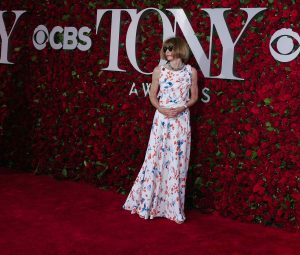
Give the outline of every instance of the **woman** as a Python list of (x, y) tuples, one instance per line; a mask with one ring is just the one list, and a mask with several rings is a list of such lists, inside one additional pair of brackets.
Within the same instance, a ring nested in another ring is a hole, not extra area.
[(190, 127), (190, 114), (189, 109), (198, 99), (197, 73), (195, 69), (186, 64), (189, 58), (189, 48), (186, 42), (182, 39), (178, 37), (173, 37), (164, 42), (160, 52), (161, 58), (168, 61), (165, 65), (156, 67), (153, 72), (152, 77), (152, 82), (150, 90), (150, 101), (156, 110), (144, 162), (124, 205), (123, 209), (130, 210), (132, 214), (137, 213), (143, 218), (165, 217), (182, 224), (186, 219), (184, 211), (185, 189), (190, 153), (191, 136)]

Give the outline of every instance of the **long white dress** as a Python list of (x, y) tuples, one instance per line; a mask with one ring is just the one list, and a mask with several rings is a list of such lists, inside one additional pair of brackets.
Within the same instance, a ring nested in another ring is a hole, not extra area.
[[(132, 214), (137, 213), (142, 217), (146, 219), (157, 217), (164, 217), (176, 221), (183, 221), (186, 219), (184, 211), (185, 193), (186, 180), (187, 176), (190, 154), (191, 135), (190, 122), (190, 115), (189, 108), (173, 118), (168, 118), (156, 110), (154, 117), (147, 149), (144, 162), (128, 196), (123, 206), (123, 209), (130, 210)], [(186, 65), (181, 70), (177, 71), (170, 70), (160, 65), (159, 90), (158, 96), (160, 106), (168, 108), (183, 106), (189, 99), (189, 90), (191, 86), (192, 76), (191, 65)]]

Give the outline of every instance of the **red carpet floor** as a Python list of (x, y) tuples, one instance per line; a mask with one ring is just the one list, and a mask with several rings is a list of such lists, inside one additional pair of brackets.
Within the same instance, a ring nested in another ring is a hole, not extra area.
[(258, 254), (277, 255), (300, 254), (300, 234), (294, 234), (273, 228), (237, 222), (214, 215), (206, 215), (194, 210), (186, 210), (187, 221), (181, 225), (163, 218), (156, 218), (152, 220), (145, 220), (122, 209), (125, 196), (109, 191), (104, 191), (87, 184), (68, 181), (58, 181), (48, 176), (36, 176), (32, 174), (15, 172), (11, 173), (1, 170), (0, 175), (0, 255), (66, 255), (143, 254), (170, 254), (225, 255), (229, 254), (238, 255)]

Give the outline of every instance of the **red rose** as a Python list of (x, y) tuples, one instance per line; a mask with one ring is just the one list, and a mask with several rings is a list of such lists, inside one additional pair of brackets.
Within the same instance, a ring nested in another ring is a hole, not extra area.
[(265, 190), (265, 188), (263, 186), (264, 183), (261, 181), (259, 181), (253, 188), (253, 192), (256, 193), (260, 194), (260, 195), (264, 194)]

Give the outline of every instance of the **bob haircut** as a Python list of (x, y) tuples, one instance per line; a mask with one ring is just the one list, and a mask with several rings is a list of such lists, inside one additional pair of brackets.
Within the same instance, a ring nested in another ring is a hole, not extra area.
[(163, 50), (164, 46), (165, 47), (173, 46), (174, 48), (173, 50), (174, 58), (180, 58), (185, 64), (188, 62), (190, 55), (190, 50), (188, 45), (185, 40), (179, 37), (172, 37), (164, 41), (162, 47), (160, 51), (160, 55), (161, 59), (166, 60), (166, 56)]

